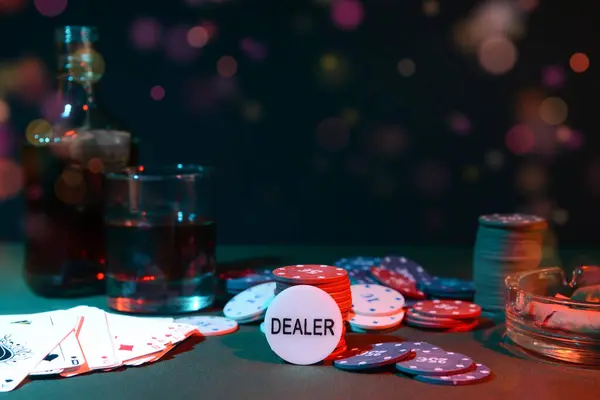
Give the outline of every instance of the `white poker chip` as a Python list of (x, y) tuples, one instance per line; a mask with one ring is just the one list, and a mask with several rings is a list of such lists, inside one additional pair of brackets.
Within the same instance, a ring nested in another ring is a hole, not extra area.
[(238, 326), (236, 321), (226, 318), (218, 316), (194, 316), (190, 317), (177, 318), (174, 322), (196, 326), (201, 335), (208, 336), (218, 336), (231, 333), (237, 330)]
[(399, 313), (404, 308), (405, 300), (401, 293), (393, 289), (384, 286), (373, 284), (356, 284), (351, 286), (352, 300), (352, 309), (354, 313), (369, 316), (385, 316)]
[(400, 325), (404, 317), (405, 313), (404, 311), (400, 311), (399, 313), (387, 316), (366, 316), (350, 312), (347, 318), (347, 320), (352, 327), (367, 330), (384, 330), (396, 327)]
[(270, 347), (282, 359), (290, 363), (300, 365), (309, 365), (322, 361), (332, 353), (338, 345), (344, 330), (344, 326), (339, 306), (328, 293), (314, 286), (298, 285), (289, 288), (280, 293), (272, 302), (267, 310), (265, 317), (265, 334)]
[(231, 299), (225, 306), (223, 310), (224, 315), (229, 318), (242, 321), (252, 320), (264, 313), (275, 296), (276, 282), (269, 282), (252, 287), (240, 293)]

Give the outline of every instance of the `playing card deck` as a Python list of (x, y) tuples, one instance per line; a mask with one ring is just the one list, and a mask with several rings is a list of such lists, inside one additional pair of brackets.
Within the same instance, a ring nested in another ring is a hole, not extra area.
[(0, 316), (0, 392), (8, 392), (18, 387), (27, 376), (50, 375), (59, 375), (63, 377), (70, 377), (96, 370), (109, 370), (124, 366), (135, 366), (157, 361), (179, 343), (199, 331), (194, 326), (177, 323), (171, 318), (155, 318), (135, 317), (108, 313), (93, 307), (80, 306), (71, 309), (24, 315), (8, 315)]

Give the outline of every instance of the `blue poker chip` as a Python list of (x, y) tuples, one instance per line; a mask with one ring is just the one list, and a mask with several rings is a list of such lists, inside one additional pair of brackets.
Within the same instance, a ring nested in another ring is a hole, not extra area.
[(399, 342), (385, 342), (358, 348), (350, 349), (351, 356), (342, 355), (332, 363), (334, 366), (343, 370), (367, 370), (381, 367), (386, 365), (393, 364), (410, 356), (410, 349), (405, 348)]
[(436, 277), (423, 287), (423, 289), (427, 294), (434, 293), (469, 293), (471, 294), (475, 292), (475, 286), (473, 282), (465, 280), (454, 278), (448, 278)]
[(363, 269), (355, 269), (347, 271), (351, 284), (378, 284), (377, 280), (374, 279), (370, 271), (370, 267), (366, 267)]
[(352, 257), (350, 258), (344, 258), (339, 260), (334, 263), (335, 266), (342, 268), (348, 271), (355, 269), (368, 269), (373, 266), (379, 266), (382, 258), (376, 257)]
[(488, 379), (491, 375), (491, 370), (487, 367), (481, 364), (476, 364), (476, 368), (472, 371), (459, 374), (443, 376), (433, 376), (419, 375), (415, 377), (416, 380), (424, 382), (442, 385), (454, 386), (467, 385), (484, 381)]
[(396, 368), (401, 372), (412, 375), (430, 375), (443, 376), (463, 373), (472, 370), (474, 363), (472, 359), (460, 353), (449, 352), (442, 350), (432, 350), (425, 349), (414, 352), (415, 356), (409, 359), (402, 360), (396, 363)]
[(434, 278), (419, 264), (412, 260), (402, 256), (387, 256), (381, 259), (381, 267), (405, 276), (409, 279), (420, 284), (427, 284)]

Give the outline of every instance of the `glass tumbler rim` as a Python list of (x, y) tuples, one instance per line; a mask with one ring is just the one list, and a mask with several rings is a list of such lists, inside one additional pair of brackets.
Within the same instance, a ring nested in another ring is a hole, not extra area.
[(204, 178), (214, 173), (214, 167), (195, 164), (174, 164), (172, 165), (164, 165), (147, 167), (142, 165), (134, 167), (128, 167), (117, 172), (111, 172), (106, 174), (106, 178), (110, 180), (131, 181), (129, 180), (144, 181), (157, 181)]

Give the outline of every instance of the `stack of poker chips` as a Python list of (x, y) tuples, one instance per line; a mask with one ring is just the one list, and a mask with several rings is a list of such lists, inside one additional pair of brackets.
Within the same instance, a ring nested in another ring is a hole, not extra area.
[[(346, 320), (352, 307), (352, 297), (350, 287), (350, 281), (347, 273), (344, 269), (332, 266), (322, 265), (295, 265), (278, 268), (273, 271), (273, 276), (276, 282), (275, 296), (290, 287), (298, 285), (308, 285), (316, 287), (328, 293), (335, 301), (338, 305), (342, 316), (342, 320)], [(333, 352), (329, 357), (333, 357), (346, 351), (347, 347), (345, 339), (345, 326), (340, 341)]]
[(365, 333), (372, 332), (385, 332), (395, 330), (401, 323), (404, 317), (404, 313), (405, 299), (401, 293), (392, 288), (375, 284), (355, 284), (351, 286), (352, 300), (353, 298), (352, 311), (348, 318), (348, 322), (352, 331)]
[(223, 309), (224, 316), (234, 321), (239, 324), (258, 322), (263, 320), (267, 309), (270, 303), (275, 297), (276, 284), (273, 282), (267, 282), (249, 288), (235, 296), (227, 302)]
[(230, 295), (236, 295), (254, 286), (264, 283), (271, 282), (274, 280), (271, 269), (254, 270), (246, 269), (247, 270), (230, 271), (219, 276), (220, 280), (224, 283), (226, 292)]
[(471, 302), (459, 300), (426, 300), (415, 304), (412, 308), (407, 311), (405, 319), (407, 325), (420, 328), (441, 330), (457, 332), (467, 331), (471, 330), (478, 325), (478, 319), (481, 314), (481, 307)]
[(485, 310), (493, 312), (504, 311), (506, 294), (505, 279), (509, 276), (537, 268), (542, 260), (542, 248), (544, 234), (547, 228), (547, 222), (542, 218), (536, 216), (519, 214), (494, 214), (480, 216), (474, 252), (473, 273), (476, 291), (474, 300)]

